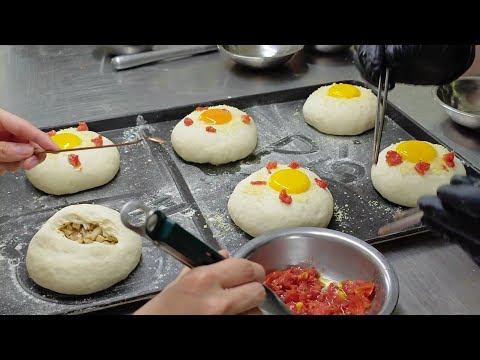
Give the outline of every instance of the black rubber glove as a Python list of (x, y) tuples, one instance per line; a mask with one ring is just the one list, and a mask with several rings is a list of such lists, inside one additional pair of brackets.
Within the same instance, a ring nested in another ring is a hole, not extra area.
[(456, 175), (451, 180), (450, 185), (444, 185), (437, 190), (437, 196), (425, 196), (419, 199), (418, 204), (420, 209), (424, 211), (422, 222), (434, 232), (449, 240), (458, 242), (464, 249), (468, 251), (476, 263), (480, 266), (480, 180), (472, 177), (462, 176)]
[(363, 78), (376, 87), (381, 73), (387, 66), (390, 70), (389, 90), (393, 88), (396, 83), (401, 83), (417, 85), (439, 85), (449, 83), (461, 76), (472, 65), (475, 55), (475, 45), (356, 45), (354, 55), (355, 63)]

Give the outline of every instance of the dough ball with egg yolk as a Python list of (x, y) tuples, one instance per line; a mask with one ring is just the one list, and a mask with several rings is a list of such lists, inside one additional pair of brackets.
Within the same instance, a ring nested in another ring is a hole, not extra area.
[(333, 198), (326, 183), (315, 173), (302, 167), (292, 168), (287, 165), (278, 164), (275, 168), (268, 169), (265, 167), (253, 173), (237, 184), (228, 201), (228, 211), (233, 222), (245, 232), (254, 237), (275, 230), (287, 228), (308, 226), (319, 227), (327, 227), (333, 214)]
[(376, 190), (386, 199), (396, 204), (408, 207), (415, 207), (419, 198), (425, 195), (436, 195), (437, 189), (441, 186), (450, 183), (450, 179), (455, 175), (465, 175), (466, 171), (462, 162), (455, 156), (449, 161), (445, 161), (444, 156), (448, 159), (448, 154), (452, 154), (448, 149), (441, 145), (423, 141), (409, 140), (393, 144), (382, 150), (379, 155), (378, 163), (371, 168), (371, 180)]
[(186, 161), (197, 163), (209, 163), (215, 165), (219, 165), (239, 160), (244, 158), (251, 154), (255, 149), (257, 144), (257, 131), (254, 119), (248, 114), (234, 107), (225, 105), (219, 105), (206, 108), (198, 108), (182, 119), (174, 128), (171, 135), (172, 147), (179, 156)]
[[(110, 148), (88, 150), (75, 152), (76, 148), (96, 146), (94, 139), (98, 139), (100, 134), (89, 130), (83, 131), (79, 131), (74, 127), (61, 130), (50, 138), (62, 149), (71, 149), (72, 151), (55, 154), (47, 154), (45, 160), (40, 164), (31, 169), (26, 171), (27, 178), (33, 186), (46, 193), (56, 195), (70, 194), (104, 185), (112, 180), (118, 172), (120, 165), (120, 155), (118, 149), (114, 147)], [(74, 166), (69, 155), (78, 156), (79, 166)], [(114, 143), (102, 135), (102, 141), (103, 145), (109, 145)]]
[(123, 280), (134, 270), (140, 261), (142, 249), (142, 240), (139, 235), (124, 226), (117, 211), (100, 205), (84, 204), (66, 206), (49, 218), (33, 237), (28, 246), (26, 258), (26, 265), (28, 273), (34, 282), (45, 288), (59, 293), (73, 295), (84, 295), (93, 293), (106, 289)]
[(303, 112), (304, 118), (307, 123), (323, 133), (334, 135), (358, 135), (374, 127), (377, 107), (377, 98), (370, 89), (355, 85), (339, 83), (323, 86), (312, 93), (307, 99), (303, 107)]

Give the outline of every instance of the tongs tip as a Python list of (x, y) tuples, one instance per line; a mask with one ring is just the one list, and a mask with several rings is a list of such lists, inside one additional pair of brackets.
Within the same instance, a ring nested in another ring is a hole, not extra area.
[(373, 156), (372, 160), (373, 164), (377, 164), (380, 151), (381, 140), (383, 131), (385, 112), (387, 105), (388, 92), (389, 78), (389, 68), (386, 68), (384, 74), (383, 73), (380, 75), (378, 88), (377, 101), (377, 110), (375, 126), (374, 135), (374, 143)]

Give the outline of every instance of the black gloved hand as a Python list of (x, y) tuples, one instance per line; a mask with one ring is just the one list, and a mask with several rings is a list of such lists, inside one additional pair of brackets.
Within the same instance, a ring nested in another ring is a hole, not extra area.
[(448, 83), (458, 78), (472, 65), (475, 55), (475, 45), (356, 45), (354, 55), (355, 63), (363, 78), (376, 87), (381, 73), (387, 66), (390, 70), (389, 90), (393, 88), (396, 83), (401, 83), (417, 85), (439, 85)]
[(434, 232), (452, 241), (458, 242), (464, 249), (468, 251), (476, 263), (480, 266), (480, 180), (472, 177), (462, 176), (456, 175), (451, 180), (450, 185), (441, 186), (437, 191), (437, 196), (425, 196), (420, 198), (418, 202), (419, 208), (425, 212), (421, 221)]

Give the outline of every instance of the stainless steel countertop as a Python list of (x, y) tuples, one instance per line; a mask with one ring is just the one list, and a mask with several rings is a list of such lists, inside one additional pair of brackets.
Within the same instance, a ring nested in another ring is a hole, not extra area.
[[(40, 127), (55, 127), (64, 123), (112, 117), (225, 98), (344, 80), (361, 80), (349, 53), (326, 55), (306, 50), (298, 54), (283, 69), (264, 71), (246, 70), (223, 58), (217, 53), (213, 53), (116, 72), (112, 68), (103, 48), (95, 45), (71, 45), (53, 46), (37, 45), (33, 46), (0, 46), (0, 107), (24, 117)], [(378, 246), (395, 268), (400, 280), (400, 298), (395, 314), (480, 314), (480, 269), (458, 245), (426, 235), (413, 238)], [(432, 100), (431, 87), (398, 86), (389, 93), (389, 100), (476, 167), (480, 169), (480, 133), (459, 127), (451, 121), (441, 107)], [(168, 47), (160, 44), (157, 48)]]

